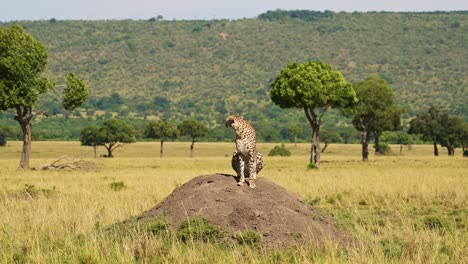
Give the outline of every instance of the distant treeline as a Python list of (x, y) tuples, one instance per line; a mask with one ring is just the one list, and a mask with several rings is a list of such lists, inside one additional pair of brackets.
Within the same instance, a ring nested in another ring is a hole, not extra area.
[[(279, 21), (290, 18), (295, 19), (300, 19), (306, 21), (316, 21), (323, 18), (327, 18), (334, 17), (336, 13), (332, 11), (328, 10), (323, 11), (305, 10), (284, 10), (278, 9), (274, 11), (268, 11), (257, 16), (259, 19), (273, 21)], [(445, 14), (449, 13), (467, 15), (468, 11), (432, 11), (430, 12), (397, 12), (404, 14)], [(387, 14), (394, 13), (396, 12), (380, 11), (372, 11), (366, 13), (376, 13)], [(352, 13), (358, 15), (362, 13), (356, 11)]]
[(279, 9), (275, 11), (268, 11), (259, 15), (258, 18), (260, 19), (274, 21), (284, 20), (286, 18), (290, 18), (301, 19), (307, 21), (315, 21), (324, 18), (332, 17), (336, 14), (334, 12), (327, 10), (323, 12), (319, 11), (305, 10), (283, 10)]

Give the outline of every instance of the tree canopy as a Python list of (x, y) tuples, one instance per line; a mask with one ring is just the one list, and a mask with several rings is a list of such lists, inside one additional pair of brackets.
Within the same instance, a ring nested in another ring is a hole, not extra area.
[(344, 108), (352, 106), (357, 100), (356, 95), (350, 83), (346, 82), (341, 73), (333, 69), (331, 65), (323, 62), (315, 61), (309, 61), (301, 64), (294, 62), (287, 65), (273, 81), (271, 85), (270, 95), (273, 102), (283, 108), (299, 108), (303, 109), (312, 129), (313, 135), (310, 162), (315, 164), (319, 168), (320, 158), (319, 131), (322, 119), (326, 111), (332, 108)]
[(19, 25), (15, 25), (9, 28), (0, 28), (0, 110), (14, 109), (18, 110), (20, 114), (26, 118), (33, 114), (26, 111), (33, 107), (41, 94), (48, 92), (53, 85), (49, 79), (40, 75), (44, 70), (47, 63), (47, 53), (44, 45), (40, 42), (36, 40)]
[(89, 92), (86, 85), (84, 81), (77, 78), (72, 72), (67, 75), (66, 81), (67, 85), (62, 92), (62, 101), (63, 105), (66, 110), (72, 110), (79, 106), (83, 104), (89, 96)]

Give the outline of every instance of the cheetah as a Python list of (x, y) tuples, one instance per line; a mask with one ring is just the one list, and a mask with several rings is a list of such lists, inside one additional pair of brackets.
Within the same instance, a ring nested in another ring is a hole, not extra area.
[[(236, 149), (240, 159), (247, 165), (249, 172), (250, 178), (248, 182), (250, 188), (255, 188), (254, 180), (256, 179), (257, 173), (257, 163), (256, 138), (255, 129), (241, 116), (228, 116), (226, 119), (225, 125), (233, 130), (236, 134)], [(238, 186), (243, 186), (245, 181), (245, 174), (243, 169), (239, 169), (239, 179)]]
[[(238, 177), (240, 178), (240, 170), (244, 170), (244, 176), (246, 177), (250, 177), (250, 175), (249, 170), (246, 170), (244, 166), (244, 162), (237, 151), (234, 151), (233, 154), (231, 162), (232, 167), (236, 172)], [(258, 151), (257, 153), (256, 160), (256, 171), (257, 175), (262, 170), (264, 166), (263, 155), (262, 153)]]

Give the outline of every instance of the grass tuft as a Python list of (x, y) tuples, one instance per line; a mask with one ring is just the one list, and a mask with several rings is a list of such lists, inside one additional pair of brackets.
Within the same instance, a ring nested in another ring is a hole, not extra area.
[(212, 242), (216, 242), (224, 236), (223, 231), (219, 228), (213, 225), (207, 220), (201, 217), (194, 218), (188, 219), (181, 223), (177, 231), (177, 236), (180, 240), (184, 242), (195, 241)]

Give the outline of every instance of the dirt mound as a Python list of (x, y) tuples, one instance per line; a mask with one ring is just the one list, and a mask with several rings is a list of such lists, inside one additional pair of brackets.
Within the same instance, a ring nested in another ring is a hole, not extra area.
[(311, 206), (305, 203), (301, 197), (292, 193), (264, 178), (257, 178), (256, 183), (257, 187), (253, 190), (247, 186), (241, 187), (236, 186), (236, 179), (233, 175), (215, 174), (199, 176), (191, 180), (175, 190), (162, 202), (143, 214), (138, 221), (143, 223), (162, 216), (175, 228), (184, 220), (192, 217), (201, 216), (231, 235), (247, 230), (254, 230), (262, 234), (263, 246), (290, 246), (306, 242), (321, 243), (326, 239), (341, 243), (351, 241), (349, 234), (337, 228), (332, 218), (325, 216)]

